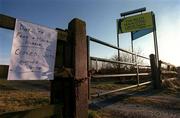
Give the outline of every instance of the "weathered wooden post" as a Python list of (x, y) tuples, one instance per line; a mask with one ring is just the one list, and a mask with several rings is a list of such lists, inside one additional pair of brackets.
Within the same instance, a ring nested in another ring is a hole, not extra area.
[(61, 76), (54, 78), (56, 79), (51, 82), (51, 103), (54, 104), (63, 103), (64, 107), (63, 108), (63, 118), (87, 118), (88, 116), (88, 82), (87, 61), (87, 50), (86, 29), (86, 23), (78, 19), (74, 19), (69, 23), (68, 32), (68, 38), (67, 42), (64, 43), (63, 50), (63, 66), (65, 67), (64, 71), (68, 71), (66, 72), (71, 74), (65, 77)]
[(74, 75), (73, 82), (75, 85), (73, 89), (74, 89), (75, 95), (73, 99), (74, 99), (75, 105), (75, 110), (74, 112), (75, 118), (87, 118), (88, 116), (88, 84), (87, 59), (87, 49), (86, 30), (86, 23), (78, 19), (74, 19), (70, 22), (69, 27), (69, 37), (73, 44), (73, 63)]
[(153, 87), (154, 89), (158, 89), (161, 88), (161, 85), (162, 81), (161, 83), (160, 70), (159, 65), (157, 63), (156, 58), (154, 54), (151, 54), (150, 57), (151, 71), (152, 81)]

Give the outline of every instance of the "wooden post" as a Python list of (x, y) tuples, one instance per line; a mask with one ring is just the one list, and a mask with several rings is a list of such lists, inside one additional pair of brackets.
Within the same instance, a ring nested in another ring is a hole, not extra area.
[[(57, 71), (61, 73), (59, 74), (60, 73), (55, 74), (55, 78), (51, 82), (51, 95), (50, 100), (51, 104), (63, 104), (63, 109), (62, 107), (63, 114), (63, 118), (87, 118), (88, 116), (88, 87), (87, 58), (87, 50), (86, 29), (86, 23), (78, 19), (73, 19), (69, 24), (69, 26), (68, 31), (60, 30), (61, 29), (56, 29), (58, 32), (58, 39), (57, 48), (55, 69), (58, 69), (54, 71)], [(0, 27), (12, 30), (14, 30), (15, 22), (16, 19), (12, 17), (1, 14), (0, 15)], [(61, 112), (61, 109), (55, 107), (54, 111), (57, 112)], [(68, 41), (67, 39), (68, 36)]]
[[(71, 72), (72, 76), (63, 77), (61, 76), (57, 76), (51, 83), (51, 103), (54, 104), (62, 103), (64, 104), (63, 111), (63, 118), (87, 118), (88, 116), (88, 86), (87, 57), (87, 50), (86, 29), (86, 23), (78, 19), (74, 19), (69, 23), (68, 32), (68, 38), (67, 42), (64, 43), (63, 50), (63, 66), (66, 68), (70, 68), (73, 70), (69, 72)], [(63, 70), (68, 72), (68, 70)]]
[(89, 79), (88, 80), (88, 98), (90, 101), (91, 97), (90, 92), (91, 94), (90, 90), (91, 86), (90, 87), (91, 83), (91, 72), (90, 71), (92, 67), (92, 63), (91, 65), (92, 62), (90, 56), (90, 39), (87, 35), (87, 61), (88, 75)]
[(74, 75), (73, 82), (75, 85), (73, 89), (73, 90), (75, 94), (72, 99), (74, 99), (75, 104), (74, 108), (74, 117), (72, 118), (88, 118), (88, 74), (87, 69), (87, 48), (86, 29), (86, 23), (78, 19), (74, 19), (70, 22), (69, 27), (69, 37), (73, 44), (73, 55), (72, 60), (73, 58), (73, 63)]
[(152, 81), (153, 87), (154, 89), (158, 89), (161, 88), (161, 84), (160, 71), (159, 67), (157, 63), (156, 58), (154, 54), (151, 54), (150, 57), (151, 71)]
[(9, 66), (7, 65), (0, 65), (0, 79), (6, 79), (8, 74), (8, 70)]

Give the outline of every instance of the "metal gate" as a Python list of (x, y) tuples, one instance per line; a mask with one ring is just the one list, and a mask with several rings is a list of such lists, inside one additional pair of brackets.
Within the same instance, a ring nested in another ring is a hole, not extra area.
[[(87, 36), (88, 44), (88, 56), (89, 66), (88, 68), (90, 72), (90, 78), (93, 79), (107, 78), (109, 79), (113, 78), (128, 77), (135, 77), (137, 80), (137, 82), (133, 85), (128, 86), (118, 89), (108, 91), (104, 92), (99, 92), (89, 96), (96, 97), (106, 95), (112, 93), (121, 91), (137, 87), (146, 85), (151, 83), (152, 82), (153, 72), (150, 71), (153, 69), (151, 68), (155, 66), (151, 64), (153, 63), (150, 63), (150, 58), (125, 50), (118, 47), (102, 41), (91, 37), (89, 36)], [(135, 61), (128, 62), (124, 62), (126, 61), (108, 59), (106, 58), (94, 57), (90, 55), (90, 42), (94, 42), (101, 45), (123, 52), (127, 54), (132, 55), (132, 60), (134, 60)], [(122, 69), (121, 65), (129, 65), (134, 68), (132, 69), (134, 70), (133, 73), (124, 71), (124, 73), (121, 72), (117, 74), (95, 74), (91, 72), (93, 68), (92, 65), (92, 61), (96, 62), (95, 63), (95, 70), (97, 73), (98, 69), (98, 62), (104, 62), (116, 64), (119, 64), (120, 68), (118, 69)], [(170, 68), (172, 69), (173, 67), (173, 70), (169, 70), (165, 72), (167, 73), (172, 73), (177, 74), (175, 71), (175, 66), (171, 64), (166, 63), (162, 61), (159, 61), (160, 63), (158, 70), (159, 70), (159, 74), (162, 73), (160, 74), (164, 73), (164, 71), (161, 71), (161, 65), (162, 63), (167, 65), (172, 67)], [(149, 62), (149, 64), (143, 64), (138, 62), (138, 58), (139, 60), (140, 58)], [(146, 81), (142, 82), (141, 83), (140, 78), (141, 76), (145, 76), (150, 78), (151, 79), (146, 79)], [(143, 72), (139, 71), (144, 69), (145, 68), (149, 71)], [(167, 68), (165, 69), (164, 67), (165, 71)], [(158, 75), (154, 76), (157, 77), (157, 76)], [(91, 82), (91, 81), (92, 80), (88, 81)], [(89, 89), (90, 91), (90, 86)], [(167, 67), (169, 68), (171, 67)], [(156, 72), (155, 74), (157, 74)], [(90, 95), (90, 92), (89, 93)]]

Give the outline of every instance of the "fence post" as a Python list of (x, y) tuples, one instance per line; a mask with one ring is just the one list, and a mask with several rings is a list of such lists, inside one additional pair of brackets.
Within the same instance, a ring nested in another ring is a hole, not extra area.
[(57, 76), (51, 83), (51, 104), (54, 104), (63, 103), (63, 118), (87, 118), (88, 116), (88, 87), (87, 56), (87, 50), (86, 29), (86, 23), (78, 19), (74, 19), (69, 23), (68, 30), (68, 38), (67, 42), (64, 43), (62, 50), (64, 51), (59, 54), (63, 56), (63, 67), (65, 67), (65, 72), (68, 68), (72, 69), (68, 71), (72, 74), (72, 76), (62, 77)]
[(88, 116), (88, 74), (87, 69), (88, 71), (87, 64), (87, 48), (86, 29), (86, 23), (78, 19), (74, 19), (70, 22), (69, 27), (69, 37), (73, 44), (73, 63), (74, 75), (73, 82), (75, 85), (73, 89), (75, 93), (74, 97), (73, 97), (75, 104), (74, 104), (75, 109), (74, 113), (75, 117), (73, 118), (87, 118)]
[(90, 89), (91, 85), (90, 87), (91, 83), (91, 72), (90, 71), (92, 67), (92, 62), (90, 56), (90, 39), (88, 35), (87, 37), (87, 61), (88, 75), (89, 79), (88, 80), (88, 98), (90, 101), (91, 97), (90, 95), (91, 91), (90, 93)]
[(139, 67), (137, 59), (138, 58), (136, 53), (135, 57), (135, 61), (137, 69), (136, 68), (137, 78), (137, 84), (139, 88), (140, 79), (139, 81), (140, 78), (139, 77)]
[(158, 89), (161, 88), (161, 84), (160, 71), (159, 65), (157, 63), (156, 58), (154, 54), (151, 54), (150, 57), (151, 70), (151, 74), (153, 87), (154, 89)]

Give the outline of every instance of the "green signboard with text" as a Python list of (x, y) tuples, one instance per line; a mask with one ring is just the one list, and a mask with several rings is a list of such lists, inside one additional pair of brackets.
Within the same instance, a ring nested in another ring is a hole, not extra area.
[(132, 32), (141, 30), (146, 29), (152, 29), (153, 27), (153, 19), (152, 12), (148, 12), (148, 13), (139, 14), (134, 16), (130, 16), (125, 18), (120, 19), (119, 26), (119, 33), (121, 33)]

